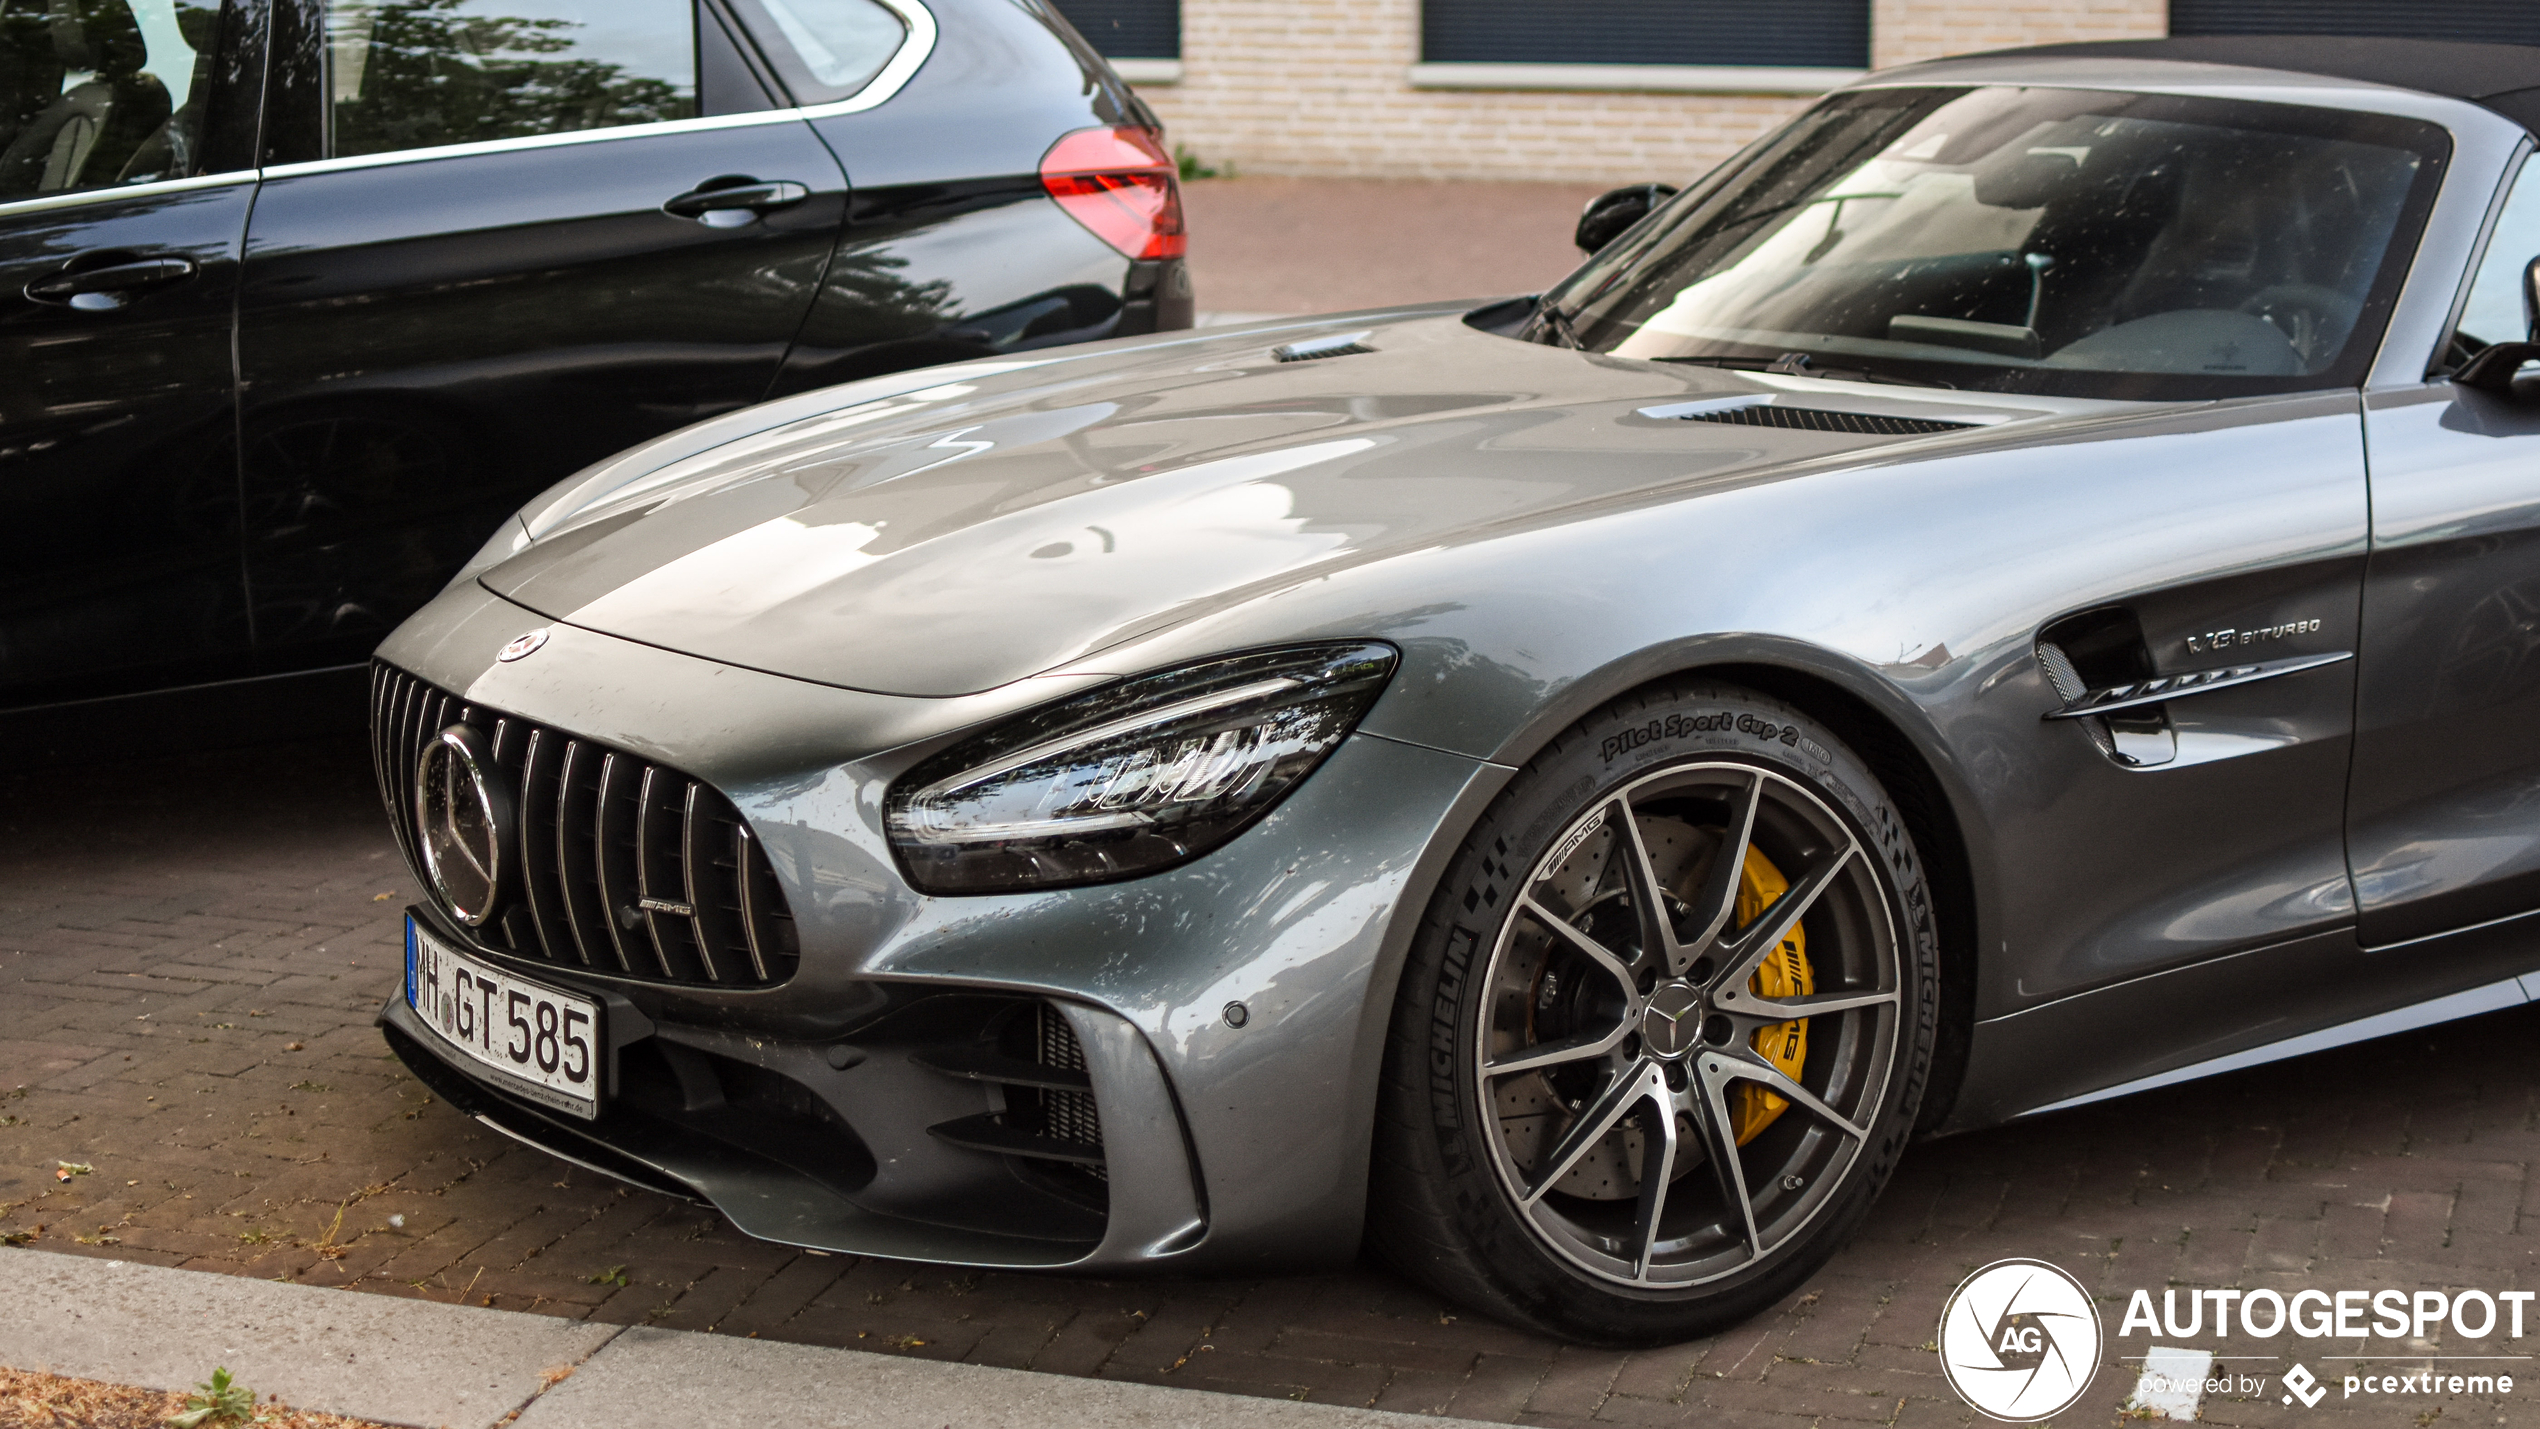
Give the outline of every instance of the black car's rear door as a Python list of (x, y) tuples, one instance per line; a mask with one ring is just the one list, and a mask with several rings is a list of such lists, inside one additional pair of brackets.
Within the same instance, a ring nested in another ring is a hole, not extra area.
[(297, 667), (359, 658), (540, 488), (615, 449), (763, 396), (816, 292), (845, 209), (845, 178), (825, 144), (760, 81), (724, 18), (698, 0), (282, 0), (270, 92), (265, 183), (247, 234), (240, 322), (248, 589), (264, 660)]
[(239, 579), (230, 335), (240, 241), (253, 195), (254, 77), (261, 69), (260, 3), (140, 5), (123, 0), (0, 0), (0, 709), (235, 674), (250, 644)]
[[(2482, 391), (2445, 381), (2367, 397), (2373, 538), (2365, 594), (2348, 841), (2365, 944), (2386, 948), (2540, 909), (2540, 412), (2528, 378), (2517, 396)], [(2458, 327), (2469, 344), (2518, 339), (2524, 333), (2523, 270), (2540, 252), (2540, 160), (2524, 168), (2493, 231)], [(2493, 952), (2508, 963), (2528, 962), (2527, 932), (2513, 930)], [(2439, 957), (2482, 957), (2457, 947)]]

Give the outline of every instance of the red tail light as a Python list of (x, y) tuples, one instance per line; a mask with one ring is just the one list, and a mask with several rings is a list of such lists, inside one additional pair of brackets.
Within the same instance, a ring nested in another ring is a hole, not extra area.
[(1139, 260), (1183, 257), (1187, 247), (1175, 165), (1152, 130), (1124, 127), (1084, 129), (1064, 135), (1047, 153), (1040, 163), (1040, 176), (1051, 197), (1075, 219), (1123, 254)]

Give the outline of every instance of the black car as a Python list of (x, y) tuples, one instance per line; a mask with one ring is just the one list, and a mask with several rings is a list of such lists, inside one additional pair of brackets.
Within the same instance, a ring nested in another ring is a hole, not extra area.
[(0, 549), (0, 712), (355, 663), (442, 584), (528, 496), (580, 467), (661, 432), (774, 396), (936, 362), (1189, 326), (1192, 306), (1174, 171), (1155, 118), (1066, 23), (1037, 0), (221, 0), (0, 0)]

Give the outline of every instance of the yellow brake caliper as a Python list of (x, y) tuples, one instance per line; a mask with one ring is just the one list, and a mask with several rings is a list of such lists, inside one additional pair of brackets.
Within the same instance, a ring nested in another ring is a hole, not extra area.
[[(1749, 982), (1750, 990), (1759, 996), (1777, 999), (1813, 993), (1813, 973), (1805, 953), (1805, 931), (1795, 925), (1785, 939), (1766, 956)], [(1732, 917), (1741, 926), (1754, 920), (1787, 889), (1787, 881), (1763, 852), (1748, 846)], [(1787, 1099), (1752, 1083), (1740, 1086), (1730, 1108), (1736, 1142), (1742, 1146), (1761, 1134), (1788, 1106)], [(1805, 1060), (1807, 1019), (1799, 1019), (1758, 1028), (1751, 1041), (1756, 1051), (1797, 1081)]]

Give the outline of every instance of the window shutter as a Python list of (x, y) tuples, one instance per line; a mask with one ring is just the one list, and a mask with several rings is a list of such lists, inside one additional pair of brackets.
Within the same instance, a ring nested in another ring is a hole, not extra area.
[(1102, 55), (1110, 59), (1179, 59), (1181, 52), (1181, 21), (1179, 0), (1052, 0), (1053, 4)]
[(1563, 0), (1426, 0), (1423, 13), (1423, 59), (1430, 62), (1743, 66), (1865, 68), (1869, 61), (1869, 0)]
[(2446, 0), (2438, 5), (2421, 0), (2170, 0), (2170, 33), (2179, 36), (2262, 34), (2330, 34), (2531, 45), (2540, 45), (2540, 5), (2530, 0)]

